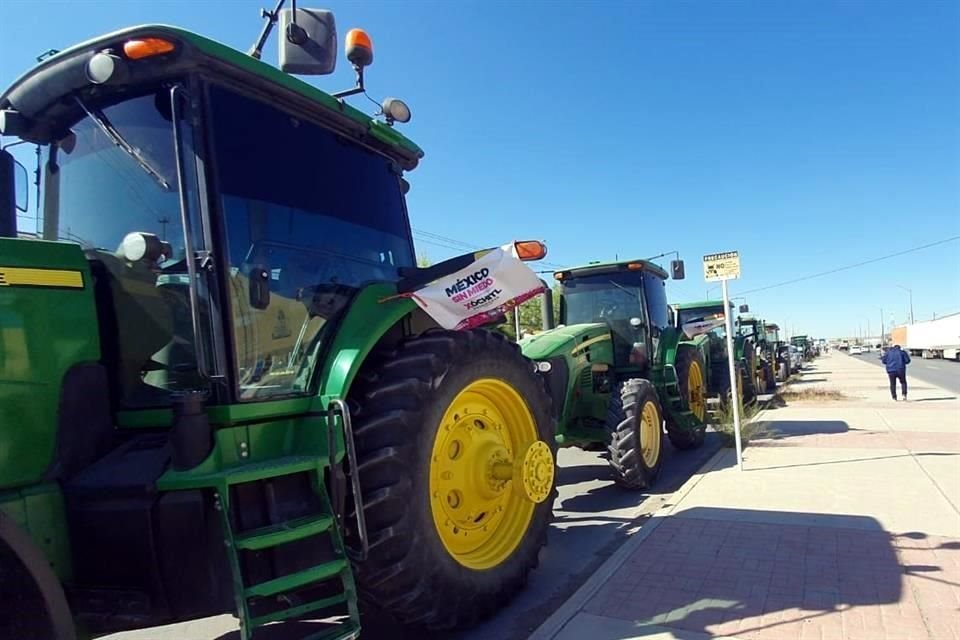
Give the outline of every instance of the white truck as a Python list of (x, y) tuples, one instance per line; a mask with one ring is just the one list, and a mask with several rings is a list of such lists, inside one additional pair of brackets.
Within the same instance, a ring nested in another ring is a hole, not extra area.
[(924, 358), (942, 358), (954, 360), (960, 360), (960, 312), (933, 320), (914, 323), (895, 328), (892, 333), (893, 342), (898, 343), (912, 355)]

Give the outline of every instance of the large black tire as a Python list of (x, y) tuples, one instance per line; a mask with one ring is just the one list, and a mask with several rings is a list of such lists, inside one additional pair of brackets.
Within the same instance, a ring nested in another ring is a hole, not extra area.
[[(520, 542), (501, 563), (483, 570), (472, 569), (459, 562), (444, 546), (432, 515), (430, 488), (431, 454), (444, 412), (461, 390), (477, 380), (491, 378), (507, 382), (521, 395), (535, 422), (539, 439), (549, 444), (552, 464), (556, 459), (555, 428), (544, 384), (517, 346), (498, 334), (485, 331), (452, 332), (436, 330), (402, 342), (395, 350), (372, 357), (361, 373), (350, 396), (358, 454), (359, 475), (370, 544), (368, 559), (354, 563), (360, 598), (386, 611), (405, 624), (432, 629), (444, 629), (469, 626), (495, 612), (524, 586), (528, 573), (537, 566), (541, 548), (546, 544), (546, 535), (556, 491), (551, 477), (548, 498), (535, 506), (531, 520)], [(356, 540), (356, 531), (349, 530), (349, 537)]]
[(758, 392), (757, 379), (757, 357), (754, 345), (750, 339), (745, 339), (742, 348), (743, 355), (742, 364), (743, 368), (740, 379), (743, 389), (743, 398), (745, 403), (749, 403), (755, 399)]
[[(690, 375), (691, 368), (694, 362), (699, 367), (702, 376), (701, 393), (705, 404), (707, 393), (706, 377), (707, 373), (704, 361), (699, 351), (691, 347), (680, 347), (674, 366), (677, 374), (683, 410), (691, 410), (690, 403), (691, 396)], [(667, 434), (670, 441), (675, 448), (682, 450), (688, 450), (700, 447), (705, 440), (706, 424), (706, 413), (705, 406), (700, 426), (690, 429), (674, 423), (667, 417)]]
[(76, 631), (69, 606), (61, 585), (48, 560), (27, 534), (0, 511), (0, 638), (42, 640), (76, 640)]
[(776, 378), (773, 371), (772, 365), (768, 362), (764, 362), (763, 367), (765, 382), (764, 389), (766, 393), (774, 393), (777, 387)]
[[(609, 434), (608, 454), (614, 480), (618, 486), (629, 489), (652, 488), (660, 472), (663, 457), (662, 436), (662, 412), (655, 388), (649, 380), (637, 378), (620, 381), (611, 394), (606, 423)], [(644, 411), (656, 413), (656, 439), (645, 438), (652, 429), (644, 429)], [(644, 451), (650, 451), (650, 460), (645, 458)]]

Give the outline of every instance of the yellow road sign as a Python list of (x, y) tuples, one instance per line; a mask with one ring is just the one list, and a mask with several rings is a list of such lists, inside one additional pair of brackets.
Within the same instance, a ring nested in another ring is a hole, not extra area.
[(740, 260), (738, 251), (710, 254), (703, 256), (704, 276), (706, 281), (717, 281), (740, 278)]

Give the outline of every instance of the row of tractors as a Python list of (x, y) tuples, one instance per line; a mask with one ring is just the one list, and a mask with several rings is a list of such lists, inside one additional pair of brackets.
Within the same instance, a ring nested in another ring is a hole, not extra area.
[[(523, 355), (535, 362), (546, 383), (557, 419), (557, 446), (605, 447), (615, 483), (631, 489), (649, 488), (656, 480), (662, 463), (661, 424), (674, 447), (682, 450), (700, 447), (715, 409), (720, 410), (734, 400), (745, 405), (775, 391), (778, 381), (784, 381), (802, 366), (802, 359), (779, 335), (779, 326), (745, 314), (749, 307), (740, 306), (741, 314), (731, 321), (733, 353), (728, 353), (723, 302), (712, 300), (668, 305), (665, 289), (668, 273), (653, 262), (640, 259), (588, 265), (556, 271), (555, 296), (547, 287), (542, 304), (543, 329), (519, 340)], [(738, 379), (737, 398), (733, 398), (728, 359), (732, 358)], [(683, 278), (683, 262), (678, 260), (670, 264), (673, 278)], [(557, 327), (554, 323), (553, 305), (559, 304)], [(727, 313), (736, 314), (732, 304)]]
[[(0, 137), (36, 147), (38, 204), (27, 206), (22, 168), (7, 150), (0, 151), (0, 637), (67, 640), (233, 612), (245, 640), (272, 623), (309, 618), (330, 622), (313, 636), (340, 640), (359, 636), (361, 600), (414, 628), (445, 629), (468, 626), (496, 611), (523, 587), (546, 542), (554, 495), (557, 446), (602, 444), (618, 485), (639, 490), (657, 481), (665, 436), (680, 450), (703, 444), (711, 396), (730, 396), (725, 358), (735, 357), (745, 400), (771, 388), (786, 362), (775, 326), (741, 318), (733, 355), (725, 354), (716, 302), (669, 306), (665, 291), (666, 271), (645, 259), (558, 270), (560, 323), (515, 345), (489, 329), (447, 330), (415, 303), (418, 289), (470, 266), (479, 256), (469, 253), (426, 268), (417, 267), (406, 203), (406, 174), (418, 165), (424, 152), (395, 128), (411, 117), (403, 101), (387, 98), (373, 117), (350, 106), (345, 98), (364, 92), (364, 69), (374, 60), (370, 37), (357, 29), (347, 33), (346, 56), (356, 72), (357, 86), (331, 95), (291, 74), (331, 74), (337, 51), (334, 16), (325, 10), (281, 9), (279, 2), (249, 54), (179, 28), (151, 25), (120, 30), (47, 56), (0, 94)], [(279, 69), (260, 61), (261, 49), (276, 21), (281, 25)]]

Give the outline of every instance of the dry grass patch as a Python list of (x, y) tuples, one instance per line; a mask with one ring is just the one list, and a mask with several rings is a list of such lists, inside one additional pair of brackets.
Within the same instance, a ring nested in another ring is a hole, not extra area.
[(779, 398), (786, 402), (793, 401), (835, 401), (844, 400), (848, 398), (845, 394), (835, 389), (825, 388), (794, 389), (789, 387), (785, 390), (777, 394)]
[[(763, 408), (754, 403), (742, 408), (741, 415), (741, 440), (744, 447), (752, 440), (769, 436), (772, 432), (767, 421), (751, 421)], [(735, 434), (732, 407), (725, 404), (721, 409), (715, 412), (713, 416), (712, 428), (719, 434), (725, 447), (735, 447)]]

